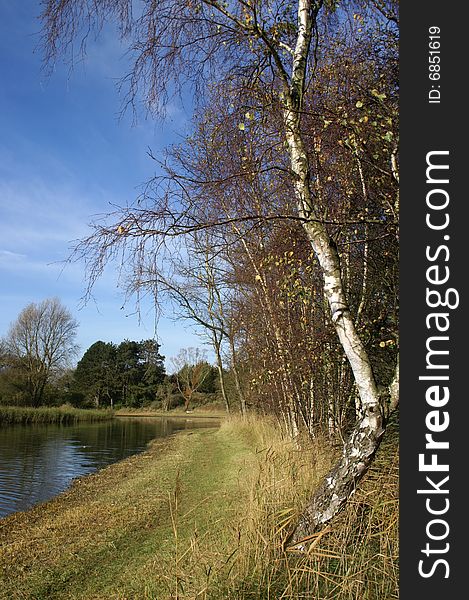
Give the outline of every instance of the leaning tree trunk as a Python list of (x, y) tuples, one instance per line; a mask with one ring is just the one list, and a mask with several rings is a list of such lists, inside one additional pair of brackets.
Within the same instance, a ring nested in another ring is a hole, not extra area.
[[(356, 484), (367, 471), (379, 446), (384, 430), (384, 421), (377, 389), (368, 355), (358, 335), (345, 297), (340, 274), (340, 264), (338, 254), (327, 238), (327, 234), (321, 225), (308, 223), (305, 227), (312, 245), (324, 274), (324, 289), (330, 308), (335, 329), (351, 367), (359, 393), (360, 403), (360, 413), (355, 427), (344, 445), (341, 458), (320, 487), (311, 498), (288, 543), (304, 549), (303, 539), (313, 534), (339, 511), (355, 488)], [(304, 190), (308, 189), (305, 181)]]
[(310, 499), (299, 521), (287, 540), (288, 545), (304, 550), (306, 541), (338, 512), (353, 492), (358, 482), (369, 468), (384, 433), (384, 421), (377, 388), (368, 355), (358, 334), (347, 301), (342, 280), (339, 255), (325, 227), (320, 219), (311, 187), (310, 163), (301, 132), (301, 113), (305, 82), (307, 62), (315, 19), (322, 3), (309, 0), (299, 0), (297, 42), (295, 47), (289, 88), (285, 98), (284, 115), (285, 133), (293, 176), (299, 215), (303, 222), (306, 233), (319, 263), (324, 279), (324, 292), (329, 305), (333, 324), (352, 370), (359, 394), (360, 410), (355, 427), (344, 444), (341, 458)]
[(366, 415), (359, 420), (352, 433), (344, 444), (341, 458), (325, 478), (323, 482), (310, 499), (294, 529), (287, 538), (285, 545), (302, 551), (306, 549), (308, 541), (329, 521), (336, 515), (355, 491), (357, 483), (367, 471), (373, 459), (385, 429), (381, 426), (377, 426)]
[[(380, 417), (370, 420), (368, 413), (363, 413), (352, 432), (344, 444), (341, 457), (338, 462), (327, 475), (323, 482), (310, 499), (297, 524), (285, 541), (285, 545), (304, 551), (314, 534), (336, 515), (354, 492), (359, 481), (367, 471), (379, 446), (384, 431), (383, 418), (380, 410)], [(396, 409), (399, 401), (399, 362), (398, 360), (393, 379), (389, 387), (389, 404), (387, 408), (387, 414)]]

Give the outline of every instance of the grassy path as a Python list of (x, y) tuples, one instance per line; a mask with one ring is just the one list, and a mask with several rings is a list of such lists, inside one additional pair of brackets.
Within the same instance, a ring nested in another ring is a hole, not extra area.
[(248, 471), (255, 455), (248, 442), (222, 429), (183, 433), (166, 440), (155, 442), (147, 452), (111, 466), (96, 474), (78, 480), (69, 491), (48, 503), (25, 513), (19, 513), (0, 521), (0, 600), (47, 599), (136, 599), (205, 598), (204, 582), (223, 577), (230, 569), (229, 555), (236, 551), (236, 524), (247, 491), (242, 474)]
[(0, 600), (300, 600), (391, 600), (398, 597), (398, 458), (397, 431), (388, 431), (370, 471), (342, 513), (312, 542), (309, 555), (300, 556), (280, 551), (285, 528), (332, 465), (335, 451), (324, 438), (311, 441), (301, 448), (282, 437), (275, 423), (261, 417), (248, 420), (225, 420), (219, 429), (187, 431), (153, 443), (149, 450), (77, 481), (68, 492), (30, 511), (12, 515), (0, 521)]

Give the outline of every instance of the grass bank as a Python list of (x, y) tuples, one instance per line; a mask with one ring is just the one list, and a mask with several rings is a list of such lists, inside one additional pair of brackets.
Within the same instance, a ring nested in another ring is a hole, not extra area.
[(40, 408), (0, 406), (0, 426), (14, 424), (46, 424), (50, 423), (65, 424), (81, 421), (97, 421), (109, 419), (113, 417), (113, 412), (108, 410), (88, 410), (78, 409), (71, 407), (38, 407)]
[(185, 411), (181, 406), (167, 411), (157, 410), (150, 408), (143, 408), (135, 409), (121, 408), (115, 411), (116, 416), (162, 417), (173, 418), (200, 418), (204, 419), (208, 418), (221, 419), (225, 419), (227, 415), (226, 411), (216, 406), (214, 407), (208, 405), (206, 406), (198, 407), (189, 411)]
[(147, 451), (77, 481), (70, 490), (55, 499), (28, 512), (14, 514), (0, 521), (0, 599), (5, 600), (79, 599), (86, 600), (165, 600), (344, 599), (387, 600), (397, 597), (397, 450), (394, 443), (385, 444), (372, 471), (348, 507), (325, 533), (315, 541), (308, 556), (282, 552), (281, 543), (288, 526), (312, 488), (328, 469), (335, 453), (320, 439), (303, 451), (282, 438), (270, 422), (264, 420), (226, 421), (219, 428), (186, 432), (153, 443)]

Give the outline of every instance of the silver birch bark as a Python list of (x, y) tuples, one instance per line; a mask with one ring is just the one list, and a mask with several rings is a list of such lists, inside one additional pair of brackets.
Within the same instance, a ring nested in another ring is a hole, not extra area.
[(304, 221), (304, 227), (324, 276), (324, 292), (330, 308), (332, 320), (339, 339), (351, 367), (357, 387), (360, 401), (360, 410), (355, 427), (344, 445), (340, 459), (310, 499), (304, 511), (286, 543), (300, 550), (305, 550), (307, 540), (339, 511), (355, 489), (358, 482), (366, 472), (379, 446), (384, 430), (383, 416), (378, 392), (368, 355), (358, 334), (350, 310), (342, 282), (339, 256), (325, 227), (318, 218), (312, 191), (309, 159), (301, 133), (300, 121), (308, 59), (314, 22), (321, 5), (310, 0), (298, 0), (298, 33), (293, 59), (289, 89), (285, 96), (284, 118), (285, 130), (299, 214)]

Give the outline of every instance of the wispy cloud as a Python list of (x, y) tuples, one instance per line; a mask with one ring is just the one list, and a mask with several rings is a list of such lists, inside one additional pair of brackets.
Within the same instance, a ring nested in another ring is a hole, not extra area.
[(82, 236), (87, 232), (87, 224), (90, 220), (92, 211), (99, 212), (99, 208), (104, 209), (106, 201), (104, 192), (96, 192), (101, 197), (92, 200), (77, 189), (61, 184), (46, 184), (43, 180), (36, 179), (26, 182), (16, 181), (0, 181), (0, 238), (5, 249), (14, 252), (22, 252), (21, 248), (28, 248), (37, 251), (45, 251), (53, 245), (64, 243)]
[[(146, 156), (148, 147), (156, 155), (169, 143), (178, 141), (188, 122), (188, 113), (178, 100), (168, 105), (166, 125), (146, 119), (144, 110), (133, 127), (131, 113), (120, 122), (118, 117), (121, 106), (115, 84), (129, 70), (128, 58), (123, 58), (124, 49), (111, 29), (104, 31), (104, 37), (90, 44), (86, 59), (71, 72), (66, 65), (59, 65), (49, 79), (40, 71), (40, 55), (32, 53), (38, 42), (38, 23), (33, 14), (40, 8), (37, 0), (17, 3), (0, 0), (0, 45), (2, 60), (2, 86), (0, 90), (0, 310), (0, 337), (17, 317), (21, 309), (29, 303), (53, 296), (58, 296), (80, 321), (79, 343), (84, 350), (96, 340), (142, 339), (154, 335), (152, 307), (142, 313), (143, 327), (133, 313), (132, 298), (124, 310), (117, 265), (110, 265), (94, 288), (97, 305), (91, 303), (79, 310), (86, 287), (83, 263), (67, 262), (75, 242), (90, 233), (88, 225), (96, 215), (113, 212), (113, 206), (130, 204), (139, 194), (139, 186), (154, 174), (157, 165)], [(198, 345), (195, 336), (182, 324), (162, 319), (158, 327), (164, 352), (169, 356), (176, 353), (179, 347)], [(188, 94), (187, 109), (192, 104)]]
[(13, 261), (17, 262), (25, 259), (26, 255), (18, 253), (0, 249), (0, 262), (5, 263), (7, 263)]

